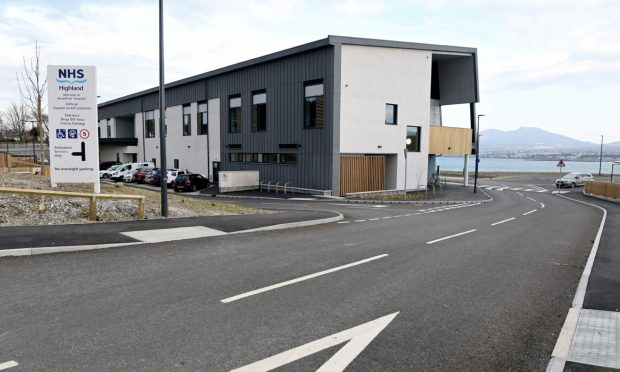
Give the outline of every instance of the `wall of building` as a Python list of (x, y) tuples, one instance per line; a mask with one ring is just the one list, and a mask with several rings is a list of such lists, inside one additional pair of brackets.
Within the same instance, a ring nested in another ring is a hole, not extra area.
[[(405, 185), (405, 162), (407, 166), (407, 188), (411, 189), (426, 185), (429, 129), (430, 117), (431, 52), (417, 50), (347, 45), (343, 45), (341, 59), (340, 154), (384, 154), (395, 155), (397, 172), (387, 171), (387, 177), (393, 177), (396, 172), (396, 180), (390, 179), (386, 180), (386, 185), (395, 186), (402, 189)], [(421, 127), (421, 152), (408, 152), (406, 163), (404, 154), (407, 125)], [(385, 103), (398, 104), (397, 125), (385, 125)], [(393, 160), (389, 160), (388, 169), (394, 169)]]

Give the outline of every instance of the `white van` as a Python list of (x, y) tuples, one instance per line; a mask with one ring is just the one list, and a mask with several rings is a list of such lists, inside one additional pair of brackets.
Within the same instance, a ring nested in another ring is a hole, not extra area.
[(117, 181), (123, 181), (128, 174), (131, 181), (131, 177), (140, 167), (154, 167), (154, 162), (138, 162), (136, 163), (129, 163), (123, 164), (115, 171), (110, 175), (110, 179)]

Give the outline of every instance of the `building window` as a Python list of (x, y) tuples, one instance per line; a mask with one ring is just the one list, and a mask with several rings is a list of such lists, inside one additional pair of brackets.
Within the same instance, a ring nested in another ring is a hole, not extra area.
[(198, 124), (197, 131), (199, 135), (207, 135), (208, 133), (208, 106), (206, 102), (202, 103), (198, 103)]
[(98, 138), (101, 138), (101, 129), (102, 128), (98, 127)]
[(145, 134), (147, 138), (154, 138), (155, 136), (155, 122), (154, 111), (147, 111), (145, 114)]
[(297, 154), (291, 153), (280, 153), (278, 159), (278, 163), (281, 164), (296, 164), (297, 160)]
[(174, 159), (173, 161), (174, 165), (174, 169), (179, 169), (179, 159)]
[(408, 152), (420, 152), (420, 145), (421, 127), (415, 126), (408, 126), (407, 128), (406, 147)]
[(399, 107), (395, 104), (391, 104), (387, 103), (385, 107), (385, 124), (396, 125), (397, 123), (397, 107)]
[(184, 105), (183, 108), (183, 136), (190, 136), (191, 134), (191, 106), (189, 105)]
[(252, 98), (252, 107), (251, 118), (252, 130), (253, 132), (260, 131), (266, 131), (266, 100), (267, 100), (265, 90), (260, 92), (254, 92)]
[(304, 128), (323, 128), (324, 124), (324, 88), (322, 82), (318, 83), (307, 83), (305, 86), (304, 121)]
[(112, 138), (112, 133), (110, 119), (106, 119), (107, 138)]
[(241, 96), (231, 96), (229, 99), (229, 133), (237, 133), (241, 132)]

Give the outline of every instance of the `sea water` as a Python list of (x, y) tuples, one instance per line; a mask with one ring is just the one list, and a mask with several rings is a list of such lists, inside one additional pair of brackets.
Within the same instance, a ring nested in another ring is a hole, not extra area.
[[(516, 159), (494, 158), (480, 158), (479, 167), (479, 172), (504, 172), (517, 173), (524, 172), (547, 173), (559, 173), (561, 169), (557, 167), (558, 161)], [(593, 175), (599, 173), (599, 162), (592, 162), (570, 161), (564, 160), (565, 167), (562, 168), (562, 173), (575, 172), (592, 173)], [(436, 157), (436, 163), (440, 168), (440, 170), (462, 172), (464, 167), (464, 157), (442, 156)], [(604, 174), (610, 174), (612, 169), (612, 162), (602, 162), (601, 172)], [(469, 165), (469, 171), (473, 172), (475, 168), (475, 156), (470, 156)], [(614, 174), (620, 174), (620, 164), (614, 166)]]

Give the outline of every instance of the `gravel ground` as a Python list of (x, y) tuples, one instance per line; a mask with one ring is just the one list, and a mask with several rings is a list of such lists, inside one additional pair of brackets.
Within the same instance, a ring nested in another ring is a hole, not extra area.
[[(0, 193), (0, 226), (49, 225), (61, 224), (90, 223), (88, 216), (89, 201), (85, 199), (46, 196), (46, 197), (4, 193)], [(258, 209), (243, 207), (228, 203), (220, 203), (177, 195), (169, 194), (169, 217), (180, 217), (269, 213)], [(0, 187), (81, 192), (92, 192), (92, 185), (82, 184), (64, 184), (55, 189), (51, 188), (49, 178), (27, 174), (18, 174), (0, 173)], [(136, 218), (138, 202), (127, 200), (97, 200), (97, 221), (115, 221), (132, 220)], [(108, 194), (125, 194), (142, 195), (146, 196), (145, 219), (155, 219), (160, 218), (160, 196), (158, 192), (111, 184), (101, 184), (101, 192)]]

